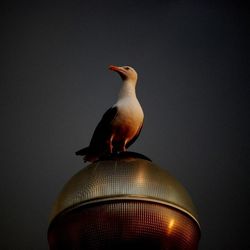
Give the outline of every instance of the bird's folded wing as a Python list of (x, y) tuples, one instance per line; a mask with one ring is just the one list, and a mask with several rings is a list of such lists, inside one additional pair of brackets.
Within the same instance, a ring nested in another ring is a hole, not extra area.
[(90, 144), (90, 148), (92, 144), (93, 145), (94, 145), (100, 141), (103, 141), (103, 138), (105, 138), (110, 135), (109, 134), (111, 131), (111, 126), (112, 122), (115, 118), (116, 117), (118, 112), (118, 108), (115, 106), (113, 106), (105, 112), (101, 120), (96, 127), (92, 138)]

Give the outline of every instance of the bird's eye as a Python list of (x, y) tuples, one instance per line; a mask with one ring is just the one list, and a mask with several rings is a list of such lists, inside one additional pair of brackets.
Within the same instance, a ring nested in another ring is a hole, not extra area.
[(129, 67), (125, 67), (126, 71), (127, 70), (131, 69)]

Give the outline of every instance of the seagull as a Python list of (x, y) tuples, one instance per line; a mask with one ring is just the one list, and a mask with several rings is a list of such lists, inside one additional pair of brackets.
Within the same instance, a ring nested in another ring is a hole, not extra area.
[(143, 126), (144, 114), (141, 106), (136, 96), (136, 91), (135, 89), (138, 77), (136, 71), (130, 66), (118, 66), (110, 65), (109, 69), (118, 73), (123, 81), (118, 97), (117, 102), (105, 112), (102, 118), (95, 129), (91, 140), (89, 146), (82, 149), (76, 152), (76, 155), (84, 156), (84, 161), (94, 162), (106, 156), (116, 153), (124, 152), (130, 146), (135, 142), (139, 135)]

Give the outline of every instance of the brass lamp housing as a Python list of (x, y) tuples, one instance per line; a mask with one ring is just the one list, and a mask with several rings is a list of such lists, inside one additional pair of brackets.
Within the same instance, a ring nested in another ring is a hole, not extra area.
[(139, 154), (126, 153), (122, 155), (93, 163), (81, 170), (68, 181), (56, 200), (51, 213), (48, 235), (50, 250), (61, 249), (132, 249), (164, 249), (168, 250), (179, 249), (193, 250), (197, 249), (200, 236), (200, 229), (196, 211), (190, 197), (184, 187), (170, 174)]

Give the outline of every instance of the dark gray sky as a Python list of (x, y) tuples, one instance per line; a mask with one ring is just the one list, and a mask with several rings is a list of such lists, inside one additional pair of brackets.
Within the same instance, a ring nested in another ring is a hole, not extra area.
[(88, 144), (94, 129), (104, 111), (114, 103), (121, 83), (118, 75), (107, 70), (109, 64), (134, 66), (139, 74), (137, 93), (145, 113), (145, 125), (140, 137), (130, 149), (148, 155), (155, 163), (167, 169), (183, 183), (189, 191), (198, 209), (202, 231), (200, 250), (250, 250), (249, 235), (249, 197), (250, 191), (249, 168), (249, 122), (249, 9), (239, 1), (131, 1), (90, 1), (50, 1), (49, 2), (5, 1), (0, 10), (1, 18), (0, 60), (1, 66), (0, 105), (1, 115), (1, 179), (0, 186), (1, 204), (0, 208), (1, 224), (0, 250), (47, 250), (48, 217), (52, 203), (65, 182), (85, 165), (74, 155), (75, 151)]

